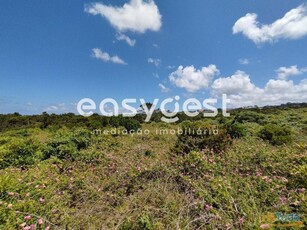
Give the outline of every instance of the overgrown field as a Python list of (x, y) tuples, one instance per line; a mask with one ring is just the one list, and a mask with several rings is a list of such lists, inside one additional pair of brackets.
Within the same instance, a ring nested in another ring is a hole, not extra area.
[[(160, 122), (140, 123), (136, 120), (121, 121), (117, 123), (97, 116), (87, 123), (79, 118), (69, 115), (75, 122), (73, 126), (68, 120), (57, 125), (52, 124), (53, 117), (46, 114), (36, 117), (34, 124), (31, 117), (24, 118), (17, 114), (0, 118), (2, 130), (0, 134), (0, 229), (139, 229), (144, 230), (163, 229), (286, 229), (271, 224), (285, 224), (293, 222), (269, 222), (262, 217), (270, 213), (298, 214), (306, 228), (307, 203), (306, 198), (307, 174), (307, 107), (261, 110), (242, 110), (234, 111), (230, 118), (218, 117), (214, 119), (200, 118), (175, 124), (168, 124)], [(136, 130), (140, 128), (148, 133), (133, 134), (93, 132), (93, 129), (110, 130)], [(179, 129), (202, 130), (202, 134), (192, 133), (173, 133)], [(207, 130), (219, 130), (213, 135)], [(287, 227), (287, 229), (297, 229), (297, 227)]]

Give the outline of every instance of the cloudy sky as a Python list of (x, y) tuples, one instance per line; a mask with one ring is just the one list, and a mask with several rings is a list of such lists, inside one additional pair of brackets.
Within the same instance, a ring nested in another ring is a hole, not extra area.
[(25, 114), (36, 114), (45, 111), (52, 113), (75, 112), (76, 103), (83, 98), (91, 98), (98, 103), (105, 98), (113, 98), (120, 101), (125, 98), (143, 98), (150, 102), (155, 98), (162, 99), (179, 95), (182, 101), (193, 96), (201, 100), (208, 98), (219, 98), (223, 93), (227, 93), (233, 107), (255, 105), (259, 106), (279, 104), (287, 102), (307, 102), (307, 2), (296, 0), (248, 0), (175, 0), (103, 0), (98, 2), (92, 1), (70, 0), (61, 1), (21, 0), (19, 1), (1, 1), (0, 6), (0, 113), (19, 112)]

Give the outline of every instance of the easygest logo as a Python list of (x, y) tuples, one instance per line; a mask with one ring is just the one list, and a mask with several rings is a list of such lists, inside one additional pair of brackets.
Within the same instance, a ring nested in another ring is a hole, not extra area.
[[(212, 98), (201, 101), (195, 98), (189, 98), (183, 102), (182, 106), (179, 105), (180, 97), (176, 96), (173, 98), (167, 98), (161, 101), (157, 97), (149, 108), (144, 98), (139, 100), (131, 98), (122, 100), (120, 104), (123, 111), (125, 111), (121, 114), (125, 117), (132, 117), (136, 116), (139, 112), (136, 106), (138, 101), (142, 106), (142, 110), (146, 115), (145, 122), (149, 122), (153, 114), (157, 109), (160, 102), (159, 110), (163, 115), (161, 121), (168, 123), (173, 123), (179, 121), (177, 115), (181, 109), (188, 117), (195, 117), (202, 113), (204, 117), (216, 117), (218, 114), (218, 110), (216, 107), (218, 100)], [(99, 105), (99, 109), (100, 113), (104, 116), (110, 117), (115, 116), (119, 116), (120, 112), (120, 108), (119, 104), (115, 99), (111, 98), (106, 98), (101, 101)], [(97, 110), (97, 105), (94, 100), (88, 98), (84, 98), (78, 102), (77, 106), (77, 110), (80, 115), (87, 117), (92, 116)], [(227, 98), (227, 94), (223, 94), (221, 99), (222, 109), (222, 114), (224, 117), (228, 117), (231, 115), (227, 111), (227, 105), (231, 101)], [(174, 108), (173, 111), (169, 111), (167, 107), (172, 105), (172, 103)], [(106, 110), (107, 105), (111, 105), (111, 109)]]
[(304, 225), (301, 219), (301, 218), (300, 214), (294, 213), (288, 213), (290, 214), (280, 212), (272, 213), (273, 212), (269, 212), (264, 214), (261, 216), (261, 222), (262, 224), (260, 226), (261, 229), (264, 229), (276, 226), (277, 227), (303, 227)]

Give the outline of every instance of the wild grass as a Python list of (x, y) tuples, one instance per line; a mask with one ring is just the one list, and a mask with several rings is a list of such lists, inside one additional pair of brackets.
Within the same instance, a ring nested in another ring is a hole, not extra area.
[[(306, 109), (292, 109), (287, 111), (282, 110), (275, 114), (263, 114), (253, 117), (254, 113), (249, 113), (234, 122), (244, 127), (244, 135), (237, 138), (233, 138), (231, 144), (219, 151), (202, 146), (180, 154), (174, 148), (180, 139), (175, 135), (155, 135), (155, 129), (177, 129), (181, 124), (170, 125), (161, 123), (143, 124), (141, 129), (150, 131), (149, 135), (93, 135), (90, 130), (69, 128), (51, 129), (11, 129), (0, 134), (0, 163), (3, 167), (0, 171), (0, 229), (49, 229), (197, 229), (259, 229), (264, 223), (260, 216), (268, 212), (300, 213), (305, 226), (307, 209), (306, 194), (307, 163)], [(268, 123), (286, 126), (292, 130), (292, 142), (274, 145), (258, 136), (261, 131)]]

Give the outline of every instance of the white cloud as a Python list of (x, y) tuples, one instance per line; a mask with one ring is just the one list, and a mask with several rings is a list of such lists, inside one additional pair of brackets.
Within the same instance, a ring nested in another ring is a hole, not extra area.
[(211, 86), (214, 92), (221, 94), (234, 94), (238, 92), (243, 93), (248, 93), (252, 91), (256, 88), (254, 84), (251, 83), (249, 75), (242, 71), (237, 71), (235, 74), (229, 77), (216, 79)]
[(255, 85), (251, 81), (250, 77), (246, 73), (241, 71), (237, 71), (233, 76), (224, 78), (220, 78), (214, 81), (212, 85), (212, 90), (211, 92), (212, 96), (217, 97), (224, 93), (226, 93), (231, 102), (230, 104), (234, 107), (251, 106), (256, 105), (260, 106), (271, 105), (278, 105), (283, 103), (292, 102), (307, 102), (307, 79), (302, 80), (299, 84), (294, 84), (293, 81), (276, 79), (270, 79), (266, 84), (264, 88), (260, 88)]
[(124, 61), (116, 55), (115, 56), (111, 56), (107, 53), (102, 51), (102, 50), (98, 48), (94, 48), (93, 50), (92, 48), (92, 57), (96, 58), (97, 59), (101, 60), (105, 62), (112, 62), (116, 64), (121, 64), (126, 65), (126, 62)]
[(132, 39), (126, 35), (121, 33), (117, 33), (116, 35), (116, 39), (119, 41), (125, 41), (128, 45), (132, 47), (135, 46), (136, 42), (136, 40)]
[(59, 109), (58, 106), (52, 105), (54, 106), (50, 106), (46, 108), (46, 111), (57, 111)]
[(236, 22), (233, 27), (233, 34), (241, 33), (245, 36), (250, 39), (257, 44), (268, 42), (272, 42), (277, 41), (280, 39), (297, 39), (307, 35), (307, 4), (303, 4), (286, 13), (282, 18), (277, 20), (271, 24), (265, 24), (263, 25), (257, 21), (257, 14), (253, 13), (249, 13), (247, 14)]
[(157, 67), (160, 67), (161, 63), (161, 61), (162, 60), (158, 59), (149, 58), (148, 61), (148, 63), (153, 64)]
[(44, 111), (52, 113), (66, 113), (70, 111), (71, 109), (72, 108), (68, 108), (65, 103), (59, 103), (61, 104), (51, 105), (46, 108), (45, 109)]
[[(77, 113), (77, 103), (54, 103), (56, 104), (52, 104), (47, 107), (42, 105), (37, 105), (39, 106), (34, 109), (38, 112), (41, 111), (41, 112), (45, 112), (58, 114), (69, 113)], [(31, 111), (33, 111), (33, 108), (31, 108)]]
[(189, 92), (195, 92), (208, 87), (214, 76), (217, 76), (219, 73), (219, 71), (215, 65), (210, 65), (207, 67), (202, 67), (202, 68), (198, 70), (193, 66), (188, 66), (184, 68), (183, 66), (179, 66), (177, 70), (173, 72), (169, 75), (169, 79), (171, 83), (180, 88), (184, 88), (185, 89)]
[(265, 91), (266, 90), (272, 94), (273, 93), (278, 93), (282, 91), (287, 91), (287, 89), (289, 89), (293, 87), (293, 83), (292, 81), (282, 80), (276, 79), (278, 80), (272, 79), (270, 79), (267, 83), (265, 87)]
[(176, 67), (172, 65), (167, 66), (168, 69), (175, 69)]
[(170, 89), (165, 86), (164, 85), (160, 83), (159, 86), (162, 92), (166, 93), (170, 92)]
[(284, 80), (288, 79), (288, 77), (303, 74), (305, 72), (307, 72), (307, 68), (303, 68), (299, 69), (296, 64), (292, 66), (288, 67), (281, 67), (276, 70), (278, 80), (279, 79)]
[(158, 79), (160, 78), (159, 74), (157, 73), (153, 73), (153, 76)]
[(287, 80), (276, 80), (272, 79), (267, 82), (267, 83), (263, 91), (263, 99), (261, 100), (263, 105), (266, 104), (279, 104), (289, 102), (306, 102), (307, 98), (307, 80), (305, 79), (300, 82), (301, 83), (295, 84), (294, 85), (293, 81)]
[(90, 4), (85, 7), (85, 12), (95, 15), (100, 15), (108, 20), (113, 27), (118, 31), (122, 32), (127, 31), (142, 33), (146, 32), (148, 30), (155, 31), (159, 31), (162, 25), (161, 19), (162, 17), (157, 6), (153, 0), (149, 0), (145, 1), (141, 0), (130, 0), (130, 2), (125, 4), (121, 7), (110, 6), (100, 3), (94, 3)]
[(240, 59), (238, 60), (241, 65), (247, 65), (251, 62), (247, 59), (245, 57), (244, 59)]

